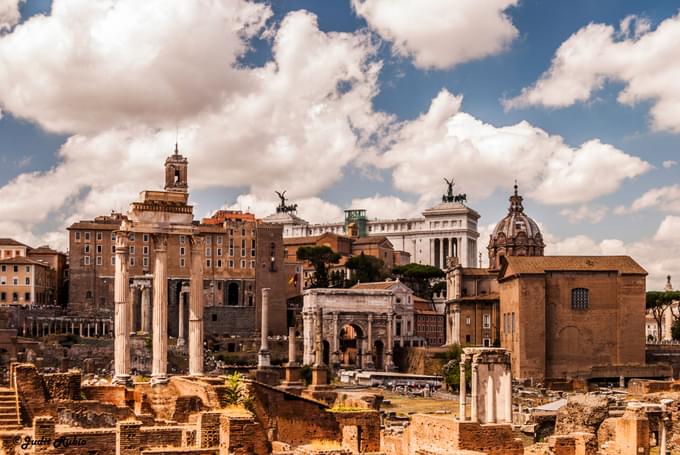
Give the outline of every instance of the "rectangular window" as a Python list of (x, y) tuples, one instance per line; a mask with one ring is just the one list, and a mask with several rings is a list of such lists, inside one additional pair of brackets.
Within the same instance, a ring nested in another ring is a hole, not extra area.
[(89, 244), (85, 244), (84, 247), (84, 254), (89, 254), (90, 252), (90, 246)]
[(143, 248), (143, 255), (148, 256), (149, 254), (149, 247), (146, 245), (144, 245)]
[(12, 281), (13, 283), (13, 285), (17, 286), (19, 282), (19, 281), (18, 277), (13, 277)]
[(251, 268), (255, 268), (255, 261), (253, 260), (251, 260), (250, 265)]
[(88, 266), (89, 264), (90, 266), (90, 257), (88, 256), (86, 256), (82, 259), (84, 259), (84, 265)]
[(144, 243), (148, 243), (149, 241), (149, 234), (143, 234), (143, 241)]
[(129, 238), (129, 240), (134, 242), (135, 240), (135, 233), (130, 233)]
[(6, 285), (7, 283), (6, 278), (7, 277), (3, 276), (1, 277), (0, 278), (0, 285)]
[(222, 248), (217, 248), (216, 253), (218, 257), (221, 257), (222, 255)]
[(185, 247), (180, 247), (180, 256), (184, 256), (185, 254)]
[(234, 234), (234, 229), (230, 229), (229, 232), (229, 233), (232, 237)]
[(102, 239), (102, 232), (98, 231), (97, 233), (96, 231), (96, 239), (97, 241), (101, 241)]
[(30, 285), (30, 277), (25, 277), (25, 285)]
[(179, 242), (180, 244), (184, 244), (185, 242), (186, 237), (184, 235), (180, 235), (179, 238)]
[(97, 254), (101, 254), (102, 252), (102, 245), (96, 245), (96, 250)]
[(572, 310), (587, 310), (589, 303), (589, 290), (585, 288), (573, 288), (572, 291)]
[(245, 228), (242, 228), (242, 230), (241, 235), (244, 236), (246, 235), (246, 231)]
[(491, 324), (490, 315), (488, 314), (484, 314), (483, 317), (483, 328), (487, 329), (491, 328)]
[(111, 259), (111, 264), (112, 266), (115, 265), (115, 256), (112, 256)]
[(0, 301), (6, 301), (6, 292), (1, 292), (0, 295)]
[(234, 256), (234, 241), (233, 239), (229, 239), (229, 256)]
[(89, 232), (85, 232), (85, 236), (84, 237), (85, 241), (90, 241), (90, 237), (91, 233)]
[(234, 265), (234, 260), (229, 260), (228, 265), (228, 267), (233, 269), (235, 264)]
[(511, 333), (514, 333), (515, 331), (515, 314), (513, 311), (511, 314)]
[(206, 236), (206, 245), (211, 245), (212, 241), (212, 236)]
[(245, 260), (241, 260), (240, 263), (240, 267), (242, 268), (246, 268), (246, 262)]
[(253, 239), (251, 241), (251, 256), (254, 257), (255, 257), (256, 253), (256, 241), (257, 240)]
[(102, 265), (102, 258), (101, 256), (97, 256), (96, 259), (96, 264), (98, 265)]
[(223, 237), (221, 236), (217, 236), (216, 238), (216, 242), (218, 245), (222, 245), (223, 241)]
[(13, 271), (16, 273), (18, 273), (19, 269), (18, 265), (14, 265), (13, 267)]
[(208, 259), (206, 261), (206, 267), (211, 268), (211, 261), (212, 260)]
[(135, 265), (135, 257), (130, 257), (129, 260), (129, 265), (132, 267), (136, 266)]
[(6, 265), (2, 265), (1, 267), (0, 265), (0, 271), (2, 272), (6, 272)]
[(115, 232), (111, 232), (111, 240), (114, 241), (116, 240), (116, 234)]
[(180, 258), (180, 268), (184, 268), (185, 266), (185, 260), (184, 258)]
[(76, 231), (75, 234), (75, 240), (79, 242), (81, 239), (81, 233), (80, 231)]
[(31, 271), (31, 267), (30, 265), (26, 265), (25, 267), (25, 271), (26, 273), (30, 273)]
[(471, 325), (471, 320), (470, 316), (466, 316), (465, 322), (467, 326)]
[(145, 269), (148, 268), (149, 264), (149, 258), (147, 257), (143, 257), (143, 266)]
[(25, 292), (24, 300), (27, 302), (31, 301), (31, 294), (32, 293), (28, 292), (26, 294)]
[(135, 253), (135, 246), (133, 245), (134, 246), (129, 246), (129, 253), (130, 255), (134, 255)]
[(211, 255), (211, 248), (209, 247), (207, 247), (205, 253), (206, 257), (210, 257)]
[(220, 268), (222, 267), (222, 261), (223, 260), (219, 259), (217, 261), (217, 267)]

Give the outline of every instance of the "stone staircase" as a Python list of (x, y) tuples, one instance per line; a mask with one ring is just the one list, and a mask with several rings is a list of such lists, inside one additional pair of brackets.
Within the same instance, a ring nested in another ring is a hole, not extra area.
[(15, 390), (0, 387), (0, 428), (9, 430), (22, 428), (19, 412), (17, 397)]

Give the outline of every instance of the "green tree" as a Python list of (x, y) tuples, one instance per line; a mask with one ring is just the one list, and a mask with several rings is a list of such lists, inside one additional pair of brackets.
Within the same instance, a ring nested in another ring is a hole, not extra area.
[(331, 264), (337, 264), (340, 260), (341, 256), (337, 253), (327, 246), (306, 246), (298, 248), (296, 255), (298, 260), (302, 260), (307, 261), (311, 264), (315, 271), (314, 275), (311, 281), (310, 288), (324, 288), (329, 286), (329, 268)]
[[(460, 386), (460, 359), (463, 351), (459, 344), (454, 344), (444, 353), (444, 357), (448, 359), (448, 361), (442, 369), (442, 375), (444, 379), (444, 382), (449, 390), (457, 390)], [(466, 368), (466, 376), (465, 380), (467, 385), (471, 383), (471, 368)]]
[(671, 304), (676, 301), (680, 300), (680, 291), (648, 291), (646, 294), (646, 308), (653, 317), (657, 325), (657, 334), (658, 340), (663, 339), (662, 326), (663, 315), (667, 311), (671, 311), (675, 323), (680, 315), (675, 315), (672, 311)]
[(352, 277), (350, 285), (352, 285), (358, 282), (373, 282), (380, 281), (385, 278), (383, 272), (384, 262), (380, 259), (376, 257), (368, 255), (367, 257), (362, 251), (360, 255), (351, 257), (347, 262), (347, 268), (352, 271)]
[(412, 263), (396, 267), (392, 269), (393, 274), (399, 277), (401, 281), (407, 285), (413, 290), (415, 294), (425, 299), (432, 300), (435, 288), (433, 286), (439, 286), (437, 283), (440, 279), (445, 277), (445, 273), (440, 269), (434, 266)]
[(248, 409), (250, 409), (252, 405), (252, 398), (242, 377), (237, 371), (232, 374), (227, 376), (225, 380), (225, 384), (223, 400), (223, 404), (226, 406), (242, 406)]
[(672, 329), (672, 336), (673, 340), (680, 341), (680, 317), (673, 322)]

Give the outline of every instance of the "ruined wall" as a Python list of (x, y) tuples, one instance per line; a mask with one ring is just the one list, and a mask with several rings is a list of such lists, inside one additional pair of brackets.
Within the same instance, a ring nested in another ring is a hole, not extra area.
[(56, 401), (71, 400), (81, 400), (81, 387), (80, 389), (81, 376), (80, 371), (69, 371), (71, 372), (64, 373), (44, 374), (43, 378), (47, 392), (48, 399)]

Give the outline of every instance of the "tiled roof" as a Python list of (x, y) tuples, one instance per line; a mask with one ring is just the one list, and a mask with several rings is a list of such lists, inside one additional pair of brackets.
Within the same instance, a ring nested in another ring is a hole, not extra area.
[(541, 274), (551, 271), (616, 271), (622, 274), (637, 274), (646, 275), (647, 271), (643, 268), (629, 256), (537, 256), (533, 257), (525, 256), (506, 256), (500, 274), (500, 278), (506, 278), (514, 275), (523, 274)]
[(30, 254), (63, 254), (53, 249), (48, 246), (40, 246), (30, 251)]
[(478, 268), (464, 267), (463, 266), (462, 271), (463, 276), (493, 276), (497, 275), (497, 272), (493, 272), (486, 268)]
[(23, 256), (17, 256), (17, 257), (0, 260), (0, 264), (8, 264), (12, 265), (17, 264), (34, 265), (38, 265), (48, 267), (50, 266), (44, 262), (32, 260), (27, 258)]
[(373, 236), (361, 237), (353, 239), (353, 243), (358, 244), (378, 244), (382, 243), (386, 241), (389, 242), (388, 237), (381, 235), (378, 236)]
[(30, 248), (30, 246), (24, 244), (13, 239), (9, 238), (0, 238), (0, 245), (3, 246), (20, 246)]

